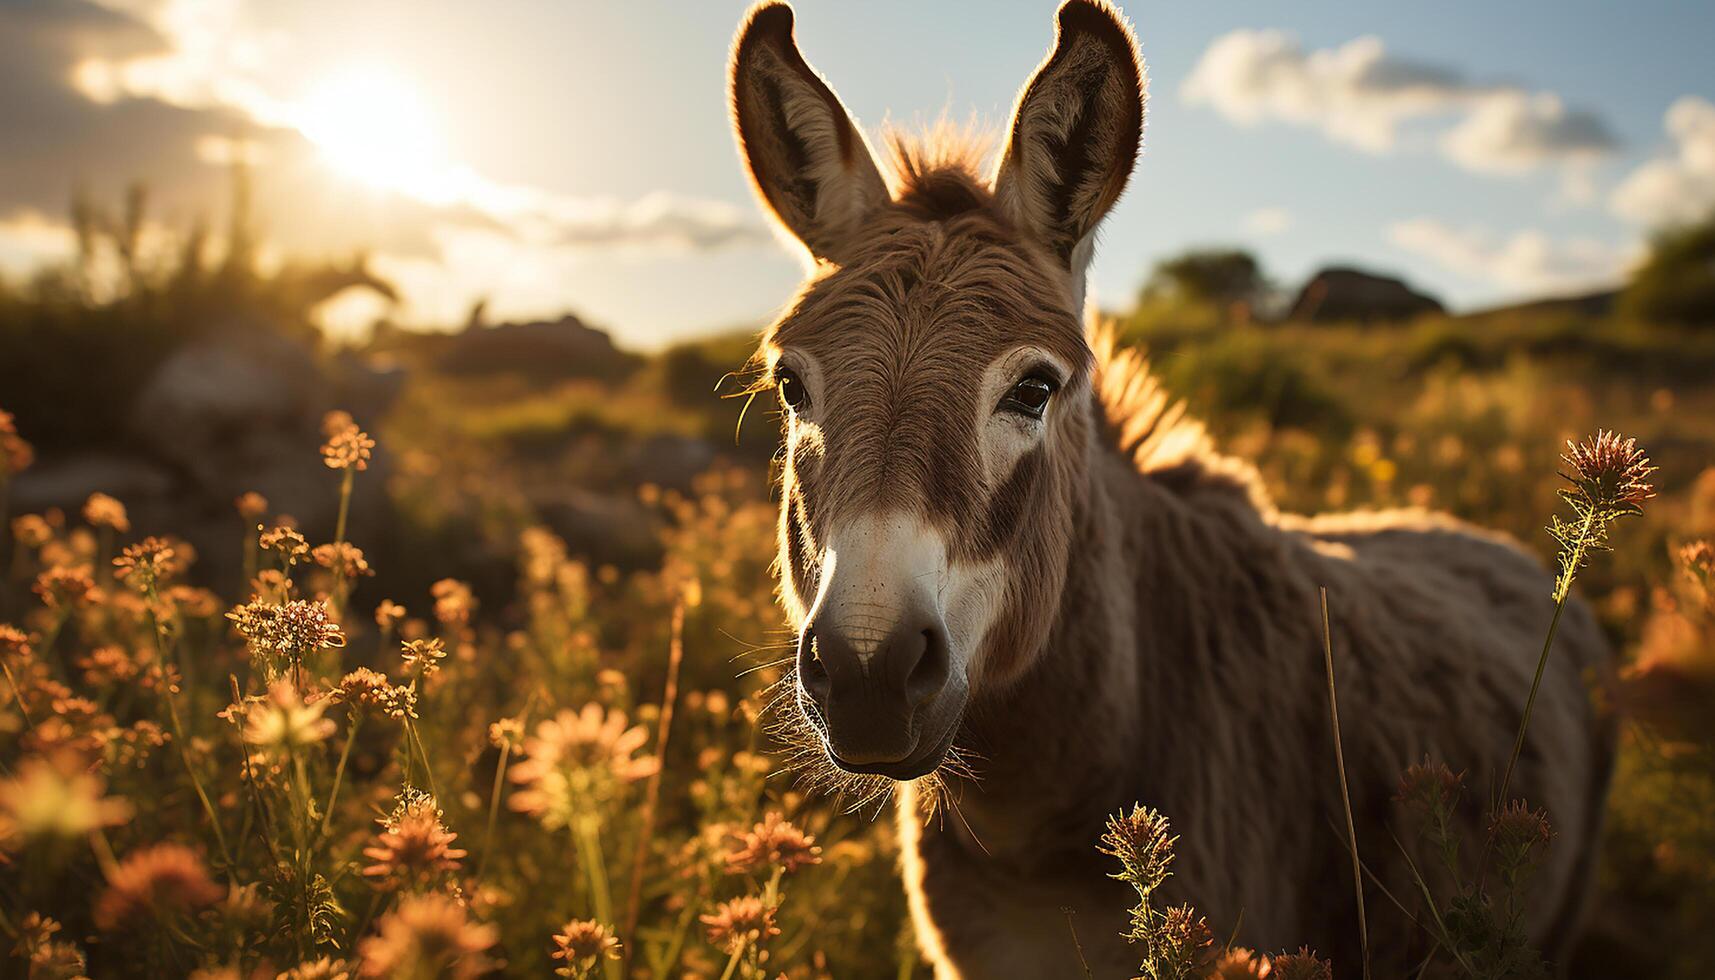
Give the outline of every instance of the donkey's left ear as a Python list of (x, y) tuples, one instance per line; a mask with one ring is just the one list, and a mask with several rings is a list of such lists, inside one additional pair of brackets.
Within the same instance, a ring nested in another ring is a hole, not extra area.
[(1147, 87), (1136, 42), (1119, 12), (1102, 0), (1067, 0), (1058, 12), (1056, 46), (1020, 93), (995, 178), (995, 194), (1012, 219), (1043, 242), (1076, 274), (1087, 264), (1094, 230), (1125, 189), (1141, 145)]

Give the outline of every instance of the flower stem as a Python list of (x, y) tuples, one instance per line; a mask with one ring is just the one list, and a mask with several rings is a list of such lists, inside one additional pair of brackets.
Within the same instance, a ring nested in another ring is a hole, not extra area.
[(511, 745), (508, 741), (501, 748), (494, 779), (486, 825), (483, 850), (478, 862), (475, 877), (480, 882), (490, 853), (493, 849), (493, 841), (498, 811), (504, 787), (504, 778), (511, 751)]
[[(168, 708), (174, 739), (197, 796), (208, 818), (229, 878), (234, 874), (234, 865), (225, 840), (220, 820), (204, 788), (190, 756), (171, 681), (165, 675), (162, 666), (161, 689)], [(155, 610), (157, 599), (152, 585), (146, 596), (148, 623), (156, 648), (158, 664), (166, 665), (166, 651), (161, 641), (160, 627)]]
[[(603, 924), (614, 922), (610, 887), (601, 848), (599, 819), (592, 814), (580, 814), (574, 821), (574, 835), (582, 855), (586, 873), (590, 886), (594, 917)], [(616, 960), (604, 958), (604, 972), (609, 980), (621, 980), (620, 963)]]
[(33, 732), (34, 726), (18, 686), (8, 664), (0, 661), (0, 669), (4, 669), (4, 673), (20, 712), (26, 724), (27, 729)]
[(336, 771), (319, 834), (324, 837), (327, 833), (348, 760), (362, 722), (362, 715), (355, 710), (352, 710), (347, 738), (336, 767)]
[(1370, 959), (1361, 865), (1351, 804), (1346, 767), (1344, 763), (1342, 739), (1338, 711), (1327, 590), (1325, 586), (1320, 588), (1320, 599), (1323, 634), (1323, 649), (1337, 767), (1339, 775), (1349, 848), (1352, 861), (1353, 884), (1356, 901), (1362, 959), (1362, 975), (1365, 980), (1370, 978)]
[(734, 975), (741, 956), (745, 952), (748, 942), (740, 941), (735, 947), (721, 976), (720, 980), (730, 980)]
[(1514, 742), (1494, 804), (1497, 808), (1504, 805), (1516, 763), (1521, 754), (1524, 740), (1560, 618), (1565, 605), (1567, 592), (1563, 590), (1557, 601), (1535, 672)]
[(417, 755), (421, 758), (430, 793), (439, 799), (431, 764), (422, 743), (415, 724), (408, 716), (405, 720), (406, 728), (411, 742), (416, 748)]

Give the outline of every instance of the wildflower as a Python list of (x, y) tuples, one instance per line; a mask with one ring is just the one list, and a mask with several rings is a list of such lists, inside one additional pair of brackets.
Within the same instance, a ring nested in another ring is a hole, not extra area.
[(1187, 905), (1168, 908), (1153, 920), (1145, 947), (1147, 959), (1159, 974), (1166, 977), (1192, 977), (1201, 975), (1213, 956), (1213, 936), (1206, 920)]
[(603, 798), (612, 795), (620, 785), (650, 776), (660, 768), (657, 757), (634, 755), (648, 739), (643, 726), (627, 727), (627, 716), (619, 710), (605, 711), (600, 704), (592, 703), (576, 714), (567, 708), (537, 726), (535, 735), (525, 742), (527, 758), (511, 769), (511, 779), (528, 787), (512, 795), (512, 808), (542, 818), (550, 827), (569, 823), (574, 810), (587, 797)]
[(224, 892), (211, 878), (201, 858), (186, 846), (162, 842), (133, 852), (110, 874), (107, 887), (95, 904), (94, 921), (99, 928), (110, 931), (148, 917), (168, 917), (209, 906), (220, 900)]
[(375, 574), (360, 549), (348, 542), (322, 544), (312, 550), (311, 557), (318, 564), (329, 569), (339, 576), (347, 580)]
[(374, 616), (377, 625), (385, 631), (394, 628), (407, 614), (406, 608), (390, 600), (383, 600), (376, 608)]
[(1219, 954), (1209, 966), (1208, 980), (1264, 980), (1272, 975), (1272, 964), (1269, 958), (1242, 947), (1232, 947)]
[(1656, 470), (1642, 449), (1636, 446), (1635, 439), (1621, 436), (1611, 431), (1599, 430), (1595, 436), (1580, 443), (1567, 442), (1567, 452), (1560, 457), (1570, 472), (1560, 473), (1572, 486), (1570, 492), (1582, 498), (1592, 507), (1638, 512), (1642, 503), (1656, 495), (1654, 489), (1646, 480)]
[(496, 748), (517, 750), (523, 745), (525, 734), (524, 722), (519, 718), (506, 716), (491, 724), (488, 731), (490, 741)]
[(1531, 808), (1522, 800), (1514, 800), (1492, 815), (1489, 830), (1490, 840), (1494, 847), (1498, 865), (1506, 879), (1514, 881), (1529, 870), (1539, 849), (1546, 846), (1552, 838), (1553, 832), (1544, 810)]
[(267, 498), (258, 492), (249, 491), (242, 494), (234, 500), (234, 505), (240, 516), (247, 522), (253, 522), (258, 521), (266, 515), (269, 505)]
[(424, 678), (439, 670), (439, 663), (446, 655), (443, 641), (437, 637), (428, 639), (416, 639), (405, 642), (402, 646), (401, 655), (404, 666), (408, 670), (417, 669)]
[(344, 703), (368, 709), (379, 708), (382, 694), (392, 686), (386, 676), (368, 668), (357, 668), (343, 676), (334, 688), (330, 696), (333, 703)]
[(377, 934), (359, 943), (362, 975), (381, 977), (443, 977), (452, 980), (472, 980), (501, 966), (485, 954), (498, 940), (498, 929), (469, 921), (465, 910), (455, 899), (436, 893), (404, 897), (395, 909), (380, 920)]
[(555, 970), (557, 976), (582, 977), (589, 975), (602, 959), (618, 959), (620, 944), (608, 927), (594, 920), (571, 920), (563, 926), (561, 932), (553, 936), (556, 949), (551, 953), (552, 958), (565, 961), (565, 965)]
[(324, 462), (329, 468), (343, 470), (354, 469), (359, 471), (366, 470), (376, 445), (375, 441), (355, 425), (348, 414), (339, 413), (344, 419), (337, 419), (332, 412), (323, 424), (329, 438), (321, 450)]
[(1101, 839), (1101, 852), (1120, 859), (1123, 871), (1112, 876), (1131, 884), (1143, 895), (1153, 892), (1170, 874), (1169, 867), (1173, 858), (1173, 848), (1178, 838), (1170, 835), (1170, 824), (1166, 817), (1147, 807), (1135, 806), (1131, 813), (1109, 817), (1106, 830)]
[(457, 871), (467, 851), (450, 846), (458, 836), (447, 829), (433, 797), (426, 796), (405, 798), (391, 815), (380, 822), (383, 828), (374, 844), (364, 849), (363, 854), (375, 863), (363, 868), (362, 875), (376, 880), (378, 887), (389, 890), (430, 884), (441, 875)]
[(11, 624), (0, 623), (0, 661), (13, 662), (25, 660), (31, 655), (30, 636)]
[(84, 953), (76, 946), (68, 942), (48, 942), (37, 947), (28, 957), (30, 966), (28, 976), (33, 980), (84, 980), (87, 963)]
[(1558, 493), (1574, 512), (1571, 521), (1554, 515), (1547, 530), (1560, 546), (1558, 561), (1561, 569), (1552, 595), (1557, 604), (1563, 602), (1577, 573), (1587, 563), (1592, 552), (1605, 549), (1609, 524), (1621, 517), (1642, 514), (1642, 504), (1656, 494), (1646, 479), (1656, 470), (1635, 440), (1600, 430), (1595, 437), (1580, 443), (1567, 442), (1568, 451), (1561, 457), (1567, 468), (1560, 474), (1570, 484)]
[(325, 700), (306, 705), (299, 697), (295, 688), (287, 682), (279, 681), (270, 686), (267, 699), (259, 711), (246, 711), (245, 742), (268, 749), (283, 749), (290, 751), (309, 747), (331, 736), (336, 727), (333, 721), (323, 717), (326, 707)]
[(41, 573), (32, 589), (50, 609), (68, 609), (95, 604), (103, 598), (103, 593), (96, 587), (90, 566), (81, 565), (72, 567), (52, 567)]
[(131, 528), (126, 509), (120, 501), (106, 493), (96, 492), (89, 496), (83, 508), (83, 516), (90, 525), (109, 528), (114, 531), (121, 534), (127, 533)]
[(394, 685), (378, 696), (379, 706), (383, 713), (395, 720), (414, 719), (418, 718), (416, 693), (414, 689), (403, 685)]
[(14, 417), (11, 413), (0, 410), (0, 477), (10, 473), (19, 473), (30, 466), (34, 458), (34, 451), (30, 444), (23, 439), (16, 430)]
[(1702, 593), (1704, 603), (1711, 613), (1715, 613), (1715, 545), (1707, 540), (1697, 540), (1681, 547), (1677, 556), (1681, 566), (1693, 580)]
[(1451, 811), (1462, 791), (1464, 772), (1455, 773), (1443, 763), (1431, 761), (1426, 757), (1423, 763), (1410, 765), (1403, 773), (1394, 797), (1395, 800), (1428, 813), (1443, 813)]
[(340, 626), (330, 620), (327, 606), (320, 601), (292, 600), (278, 605), (255, 600), (236, 607), (225, 615), (256, 652), (283, 657), (291, 665), (323, 649), (344, 647), (345, 638)]
[(93, 831), (123, 823), (132, 815), (132, 807), (125, 799), (106, 796), (104, 780), (79, 765), (74, 755), (62, 754), (49, 757), (36, 756), (27, 758), (17, 765), (15, 775), (0, 781), (0, 844), (15, 836), (27, 841), (42, 839), (81, 839)]
[(327, 957), (322, 957), (316, 960), (304, 962), (280, 974), (277, 980), (349, 980), (353, 975), (351, 965), (343, 960), (337, 960)]
[(14, 538), (25, 546), (39, 549), (54, 538), (54, 528), (42, 515), (25, 514), (12, 520), (12, 530)]
[(461, 626), (468, 623), (477, 603), (468, 584), (449, 578), (435, 582), (430, 590), (435, 599), (434, 609), (437, 620), (448, 626)]
[(705, 925), (709, 942), (732, 954), (748, 945), (761, 943), (780, 932), (774, 921), (775, 908), (764, 903), (760, 897), (744, 896), (717, 905), (713, 913), (700, 916), (700, 920)]
[(1269, 980), (1333, 980), (1332, 964), (1319, 958), (1316, 953), (1307, 947), (1301, 947), (1297, 954), (1281, 954), (1272, 958), (1272, 971), (1269, 975)]
[(259, 540), (260, 546), (264, 551), (274, 551), (278, 553), (284, 566), (290, 567), (307, 556), (310, 550), (306, 540), (296, 529), (285, 525), (279, 525), (261, 533)]
[(751, 873), (763, 868), (777, 868), (787, 875), (804, 866), (820, 863), (821, 848), (814, 843), (814, 839), (787, 821), (777, 812), (769, 812), (753, 829), (742, 836), (740, 846), (728, 855), (727, 866), (728, 873)]
[(176, 572), (179, 568), (174, 547), (160, 537), (151, 536), (125, 548), (120, 557), (113, 559), (116, 578), (133, 582), (140, 591), (147, 592), (155, 588), (158, 583)]

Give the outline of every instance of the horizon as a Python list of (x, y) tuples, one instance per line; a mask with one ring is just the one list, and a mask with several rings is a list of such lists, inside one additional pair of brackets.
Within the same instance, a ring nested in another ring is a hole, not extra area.
[[(753, 202), (729, 134), (724, 76), (728, 44), (747, 3), (698, 4), (661, 19), (624, 6), (567, 7), (511, 0), (495, 8), (421, 11), (403, 3), (266, 5), (230, 0), (6, 0), (0, 11), (0, 125), (30, 137), (0, 151), (0, 273), (13, 280), (71, 255), (76, 238), (64, 215), (75, 192), (116, 207), (132, 179), (148, 185), (155, 210), (144, 241), (162, 250), (199, 217), (220, 225), (229, 194), (223, 170), (242, 159), (253, 172), (265, 260), (369, 253), (372, 269), (404, 294), (396, 310), (350, 292), (323, 310), (323, 321), (343, 332), (384, 313), (406, 326), (456, 328), (481, 298), (492, 322), (550, 319), (568, 311), (633, 350), (764, 324), (791, 294), (802, 273)], [(1697, 218), (1715, 206), (1715, 90), (1696, 42), (1715, 28), (1715, 11), (1685, 2), (1633, 13), (1592, 2), (1452, 10), (1348, 10), (1322, 3), (1285, 13), (1255, 2), (1202, 11), (1124, 4), (1149, 62), (1152, 94), (1145, 150), (1126, 195), (1103, 228), (1090, 289), (1103, 308), (1127, 307), (1157, 260), (1197, 246), (1245, 247), (1285, 289), (1327, 265), (1351, 265), (1401, 278), (1459, 311), (1602, 288), (1618, 281), (1654, 229)], [(883, 124), (918, 125), (943, 117), (998, 127), (1053, 38), (1053, 3), (1027, 3), (927, 8), (894, 3), (853, 8), (805, 0), (796, 4), (798, 42), (874, 140)], [(977, 24), (983, 44), (955, 43)]]

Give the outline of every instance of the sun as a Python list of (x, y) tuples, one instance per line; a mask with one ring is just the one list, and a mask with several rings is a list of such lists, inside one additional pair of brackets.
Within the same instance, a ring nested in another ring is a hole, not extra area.
[(319, 148), (328, 165), (345, 176), (378, 188), (415, 192), (434, 180), (444, 167), (441, 136), (435, 115), (416, 89), (399, 76), (380, 66), (368, 65), (342, 69), (321, 79), (297, 106), (296, 127)]

